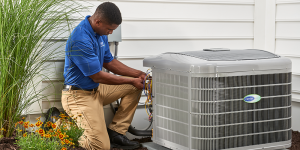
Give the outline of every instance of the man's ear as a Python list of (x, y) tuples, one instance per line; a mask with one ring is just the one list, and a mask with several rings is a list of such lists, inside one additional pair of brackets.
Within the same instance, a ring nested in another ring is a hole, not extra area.
[(95, 22), (95, 23), (97, 26), (101, 26), (103, 22), (103, 21), (97, 19)]

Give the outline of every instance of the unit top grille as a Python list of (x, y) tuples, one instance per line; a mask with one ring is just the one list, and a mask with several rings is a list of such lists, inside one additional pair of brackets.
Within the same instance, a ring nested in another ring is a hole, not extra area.
[(210, 61), (229, 61), (248, 60), (255, 60), (264, 59), (279, 58), (280, 56), (274, 54), (266, 51), (254, 49), (239, 50), (219, 49), (205, 49), (202, 51), (197, 51), (177, 52), (169, 52), (164, 54), (171, 54), (184, 55), (194, 57), (205, 60)]

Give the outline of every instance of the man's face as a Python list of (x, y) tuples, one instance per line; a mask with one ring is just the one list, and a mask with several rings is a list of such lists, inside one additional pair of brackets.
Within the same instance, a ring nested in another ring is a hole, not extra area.
[(114, 30), (120, 25), (114, 24), (109, 24), (104, 21), (98, 20), (96, 22), (96, 28), (94, 29), (96, 33), (102, 36), (103, 35), (108, 35), (113, 33), (113, 29)]

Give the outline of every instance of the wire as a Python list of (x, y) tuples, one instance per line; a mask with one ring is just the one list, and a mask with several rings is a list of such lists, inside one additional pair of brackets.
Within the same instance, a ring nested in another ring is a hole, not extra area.
[(152, 111), (152, 79), (150, 75), (152, 71), (150, 70), (152, 69), (148, 69), (146, 73), (146, 75), (144, 81), (143, 80), (144, 88), (143, 86), (144, 93), (147, 98), (145, 102), (145, 109), (149, 119), (149, 121), (152, 121), (152, 116), (153, 118)]

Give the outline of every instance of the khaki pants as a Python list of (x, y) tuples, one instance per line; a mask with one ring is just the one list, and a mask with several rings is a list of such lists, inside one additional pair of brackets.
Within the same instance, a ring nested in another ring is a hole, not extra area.
[(62, 91), (62, 105), (64, 109), (68, 114), (70, 116), (74, 115), (75, 117), (80, 114), (83, 116), (77, 118), (78, 125), (85, 129), (84, 134), (79, 142), (83, 147), (89, 150), (106, 150), (110, 149), (110, 142), (105, 121), (103, 106), (104, 106), (113, 102), (120, 98), (121, 98), (120, 105), (111, 123), (108, 128), (117, 132), (121, 134), (125, 134), (132, 121), (139, 100), (141, 95), (141, 90), (139, 90), (133, 86), (128, 84), (120, 85), (112, 85), (100, 84), (97, 91), (90, 91), (76, 90)]

